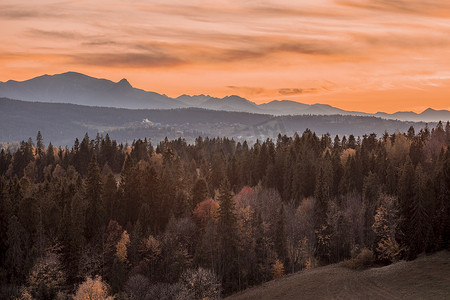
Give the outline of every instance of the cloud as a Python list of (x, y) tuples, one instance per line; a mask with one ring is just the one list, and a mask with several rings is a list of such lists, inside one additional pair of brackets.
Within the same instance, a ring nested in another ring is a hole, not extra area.
[(30, 29), (25, 33), (29, 36), (37, 38), (46, 38), (65, 39), (76, 40), (89, 38), (89, 36), (73, 31), (51, 31), (35, 29)]
[(348, 54), (352, 51), (348, 48), (344, 47), (339, 43), (333, 43), (329, 41), (317, 41), (311, 40), (307, 42), (294, 41), (290, 41), (283, 44), (277, 45), (270, 49), (270, 51), (288, 52), (301, 54), (316, 55), (329, 55), (344, 54)]
[(288, 96), (306, 94), (315, 94), (329, 91), (333, 88), (330, 86), (320, 86), (322, 87), (304, 88), (282, 88), (278, 90), (278, 94), (284, 96)]
[(173, 4), (145, 5), (137, 5), (138, 9), (145, 12), (150, 12), (160, 14), (164, 14), (168, 16), (180, 16), (194, 21), (211, 23), (228, 22), (234, 21), (251, 23), (254, 19), (268, 19), (302, 17), (303, 18), (315, 17), (322, 18), (340, 18), (347, 14), (341, 11), (320, 9), (303, 6), (294, 6), (291, 2), (285, 5), (281, 5), (277, 2), (261, 4), (239, 2), (239, 5), (227, 3), (227, 5), (187, 5), (184, 3)]
[(97, 39), (93, 38), (95, 39), (92, 40), (87, 42), (83, 42), (82, 45), (89, 46), (105, 46), (120, 45), (120, 43), (111, 40)]
[(440, 48), (450, 46), (450, 37), (449, 32), (441, 31), (435, 28), (432, 32), (429, 30), (410, 32), (384, 33), (380, 34), (362, 33), (351, 33), (350, 35), (356, 40), (365, 44), (369, 47), (376, 47), (381, 48), (390, 47), (394, 47), (402, 49), (407, 49), (416, 50), (422, 48)]
[(327, 81), (325, 85), (317, 87), (303, 88), (285, 88), (271, 89), (260, 87), (236, 86), (227, 86), (227, 88), (233, 90), (233, 92), (250, 97), (266, 96), (267, 97), (287, 96), (291, 96), (309, 94), (315, 94), (329, 91), (335, 88), (335, 85), (332, 83)]
[(228, 89), (231, 89), (236, 92), (240, 94), (243, 94), (252, 96), (256, 96), (263, 95), (268, 93), (267, 89), (261, 87), (257, 87), (237, 86), (227, 86)]
[(446, 18), (450, 16), (450, 3), (446, 0), (336, 0), (335, 2), (341, 5), (375, 11), (380, 11), (404, 14), (411, 14), (425, 16), (441, 17)]
[(302, 89), (294, 88), (281, 88), (283, 89), (279, 89), (278, 92), (281, 95), (294, 95), (303, 94), (303, 90)]
[(36, 18), (34, 19), (49, 18), (63, 18), (67, 16), (66, 14), (62, 13), (58, 10), (52, 9), (47, 9), (43, 7), (36, 6), (30, 7), (22, 5), (0, 5), (0, 19), (12, 20), (23, 19), (29, 19)]
[(168, 55), (152, 53), (89, 53), (85, 54), (69, 55), (70, 60), (69, 61), (71, 64), (93, 66), (109, 67), (144, 68), (151, 68), (170, 67), (179, 66), (185, 64), (183, 60)]
[[(87, 57), (101, 58), (105, 55), (103, 59), (108, 60), (108, 57), (113, 57), (113, 64), (124, 66), (128, 64), (134, 66), (140, 61), (147, 65), (145, 61), (151, 61), (150, 65), (158, 65), (170, 67), (196, 65), (220, 65), (233, 63), (250, 62), (257, 63), (271, 58), (278, 57), (285, 60), (289, 57), (285, 55), (288, 53), (296, 55), (302, 54), (307, 55), (325, 56), (342, 55), (350, 52), (336, 45), (313, 41), (305, 42), (279, 39), (279, 38), (264, 37), (254, 38), (248, 37), (248, 45), (231, 44), (227, 47), (211, 46), (200, 43), (152, 42), (123, 42), (99, 43), (102, 45), (120, 46), (122, 48), (117, 52), (112, 52), (109, 54), (104, 54), (87, 53)], [(96, 50), (97, 43), (84, 44), (85, 45), (94, 47), (92, 51)], [(230, 40), (240, 40), (238, 36), (233, 36)], [(87, 59), (83, 56), (79, 61), (83, 62)]]
[[(2, 40), (0, 58), (0, 75), (7, 79), (15, 73), (31, 70), (37, 74), (56, 70), (82, 69), (107, 77), (122, 73), (124, 68), (143, 88), (156, 81), (162, 92), (177, 94), (192, 90), (219, 94), (233, 92), (260, 99), (278, 97), (292, 99), (326, 98), (332, 100), (327, 91), (331, 89), (334, 95), (346, 92), (351, 97), (352, 93), (392, 89), (412, 89), (419, 82), (433, 87), (443, 79), (424, 80), (410, 77), (421, 72), (428, 72), (432, 76), (450, 70), (449, 59), (444, 55), (450, 51), (450, 23), (441, 17), (450, 17), (450, 2), (446, 0), (330, 0), (308, 1), (268, 0), (254, 1), (218, 0), (213, 2), (176, 0), (170, 1), (159, 0), (145, 1), (100, 0), (93, 2), (74, 0), (55, 1), (51, 0), (2, 0), (0, 6), (0, 33)], [(327, 85), (325, 78), (337, 83), (337, 88)]]

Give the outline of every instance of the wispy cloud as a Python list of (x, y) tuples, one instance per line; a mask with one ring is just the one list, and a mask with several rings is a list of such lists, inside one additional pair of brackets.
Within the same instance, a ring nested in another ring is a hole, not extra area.
[(38, 5), (32, 5), (11, 4), (7, 5), (0, 5), (0, 19), (12, 20), (29, 19), (54, 18), (63, 18), (67, 16), (67, 15), (58, 10), (52, 9), (47, 9)]
[(25, 33), (30, 37), (41, 39), (49, 38), (52, 39), (71, 39), (82, 40), (87, 38), (90, 37), (86, 35), (75, 31), (64, 31), (46, 30), (34, 29), (30, 29)]
[[(175, 95), (187, 92), (208, 93), (218, 96), (233, 92), (264, 101), (279, 97), (315, 102), (342, 101), (351, 105), (364, 102), (363, 94), (391, 93), (387, 96), (383, 95), (386, 105), (394, 105), (401, 94), (410, 97), (417, 91), (435, 92), (435, 99), (445, 99), (445, 88), (450, 88), (449, 82), (438, 75), (450, 70), (450, 61), (445, 54), (450, 52), (450, 2), (446, 0), (327, 0), (305, 1), (272, 0), (250, 1), (218, 0), (213, 2), (172, 0), (131, 1), (111, 0), (86, 1), (20, 0), (3, 0), (0, 6), (0, 34), (2, 41), (0, 48), (0, 80), (7, 80), (30, 69), (36, 75), (70, 69), (120, 79), (125, 71), (136, 86), (149, 89), (159, 87), (159, 92)], [(427, 80), (413, 74), (425, 74), (434, 80)], [(324, 84), (328, 79), (333, 85)]]
[(386, 12), (392, 12), (402, 14), (413, 14), (423, 16), (427, 16), (442, 17), (446, 18), (450, 16), (450, 3), (445, 0), (337, 0), (336, 2), (342, 5), (369, 10), (374, 10)]
[(295, 96), (312, 94), (327, 93), (333, 90), (335, 87), (332, 82), (327, 82), (327, 85), (322, 85), (315, 87), (293, 88), (278, 88), (270, 89), (262, 87), (235, 86), (228, 86), (226, 87), (234, 92), (232, 93), (237, 93), (241, 95), (245, 95), (248, 97), (257, 97), (261, 96), (272, 97), (278, 98), (279, 96), (284, 97), (288, 97)]
[(227, 86), (227, 88), (233, 90), (233, 93), (243, 94), (251, 96), (257, 96), (264, 95), (268, 93), (267, 89), (260, 87), (256, 87), (238, 86)]
[(79, 54), (67, 56), (70, 58), (69, 62), (74, 65), (99, 66), (109, 68), (125, 67), (128, 68), (151, 68), (172, 67), (182, 65), (186, 62), (181, 59), (164, 54), (150, 53), (90, 53), (88, 54)]

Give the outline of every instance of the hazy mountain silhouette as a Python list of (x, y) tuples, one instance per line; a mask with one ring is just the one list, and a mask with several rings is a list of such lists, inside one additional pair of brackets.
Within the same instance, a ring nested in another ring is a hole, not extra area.
[(259, 105), (259, 107), (268, 112), (271, 111), (275, 115), (296, 115), (300, 114), (305, 115), (334, 115), (339, 114), (344, 115), (365, 116), (369, 116), (370, 114), (360, 112), (350, 111), (343, 110), (326, 104), (314, 104), (312, 105), (300, 103), (293, 101), (286, 100), (278, 101), (280, 100), (275, 100), (268, 103)]
[[(199, 107), (207, 109), (217, 110), (232, 111), (239, 112), (260, 113), (264, 113), (258, 106), (258, 105), (244, 98), (240, 97), (236, 95), (231, 95), (233, 96), (228, 96), (221, 99), (219, 98), (211, 98), (205, 102), (200, 105)], [(267, 113), (272, 114), (271, 111)]]
[(183, 94), (175, 99), (184, 103), (189, 106), (199, 106), (201, 105), (212, 98), (211, 96), (207, 95), (194, 95), (194, 96)]
[(37, 102), (66, 103), (93, 106), (110, 107), (134, 109), (168, 109), (194, 107), (212, 110), (266, 114), (278, 116), (287, 115), (337, 115), (335, 114), (354, 116), (375, 116), (387, 119), (396, 119), (404, 121), (423, 121), (430, 122), (450, 120), (450, 110), (434, 110), (430, 108), (419, 114), (412, 112), (398, 112), (391, 114), (380, 112), (373, 114), (354, 111), (348, 111), (324, 104), (314, 104), (310, 105), (288, 100), (275, 100), (268, 103), (258, 105), (246, 99), (236, 95), (218, 98), (207, 95), (183, 95), (174, 99), (164, 95), (135, 88), (125, 79), (115, 82), (104, 79), (99, 79), (75, 72), (69, 72), (61, 74), (40, 76), (32, 79), (20, 82), (16, 81), (0, 82), (0, 97)]
[(267, 114), (258, 114), (242, 112), (231, 112), (196, 108), (162, 109), (158, 110), (140, 109), (135, 110), (119, 108), (97, 107), (68, 104), (35, 102), (23, 101), (0, 98), (0, 142), (16, 142), (36, 136), (37, 130), (41, 131), (47, 143), (51, 141), (55, 145), (72, 145), (74, 137), (82, 138), (87, 131), (92, 138), (98, 133), (104, 134), (109, 133), (111, 137), (120, 141), (130, 141), (134, 139), (146, 137), (157, 143), (166, 137), (170, 139), (181, 137), (185, 138), (188, 142), (192, 142), (199, 136), (210, 137), (223, 136), (251, 142), (268, 138), (276, 139), (279, 133), (283, 134), (292, 135), (296, 132), (300, 133), (308, 128), (318, 134), (345, 135), (351, 134), (360, 135), (372, 132), (381, 135), (386, 131), (390, 133), (397, 131), (405, 132), (410, 126), (414, 126), (416, 130), (425, 127), (425, 123), (400, 121), (383, 119), (378, 117), (331, 115), (304, 115), (274, 116)]
[(123, 79), (116, 83), (109, 80), (90, 77), (79, 73), (71, 72), (54, 75), (45, 75), (21, 82), (13, 81), (9, 81), (5, 83), (0, 83), (0, 96), (27, 101), (80, 104), (81, 105), (141, 109), (147, 108), (164, 109), (186, 107), (187, 105), (180, 101), (155, 93), (133, 88), (127, 80)]
[(434, 122), (439, 120), (446, 121), (450, 120), (450, 111), (446, 110), (435, 110), (431, 108), (426, 109), (426, 110), (419, 114), (410, 111), (408, 112), (397, 112), (392, 114), (388, 114), (381, 112), (376, 113), (375, 115), (384, 118), (391, 119), (406, 120), (415, 121)]

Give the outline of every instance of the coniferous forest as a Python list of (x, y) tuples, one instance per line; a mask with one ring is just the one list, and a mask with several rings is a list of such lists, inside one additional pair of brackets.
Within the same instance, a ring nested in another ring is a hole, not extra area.
[(354, 267), (360, 264), (385, 265), (401, 259), (411, 260), (424, 253), (450, 248), (450, 126), (448, 122), (435, 127), (378, 136), (369, 133), (361, 137), (317, 135), (309, 130), (293, 136), (280, 136), (275, 140), (259, 141), (252, 145), (226, 138), (199, 138), (191, 145), (182, 139), (162, 141), (155, 146), (147, 139), (121, 145), (107, 136), (76, 138), (72, 147), (63, 148), (44, 143), (45, 139), (38, 131), (36, 138), (21, 142), (16, 149), (1, 149), (0, 157), (0, 299), (27, 299), (190, 299), (219, 298), (286, 274), (343, 261)]

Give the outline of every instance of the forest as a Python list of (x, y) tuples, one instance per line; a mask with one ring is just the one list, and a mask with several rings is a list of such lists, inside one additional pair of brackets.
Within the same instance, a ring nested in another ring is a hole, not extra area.
[(45, 146), (43, 136), (38, 132), (36, 138), (21, 142), (16, 150), (1, 149), (0, 157), (0, 299), (216, 299), (284, 275), (329, 264), (369, 257), (372, 265), (385, 265), (402, 259), (412, 260), (421, 254), (450, 248), (450, 124), (439, 122), (435, 127), (394, 133), (339, 136), (317, 135), (310, 130), (292, 136), (280, 135), (274, 140), (269, 139), (250, 144), (227, 138), (199, 137), (191, 144), (182, 139), (164, 140), (155, 145), (146, 139), (124, 144), (110, 139), (109, 135), (75, 139), (72, 147)]

